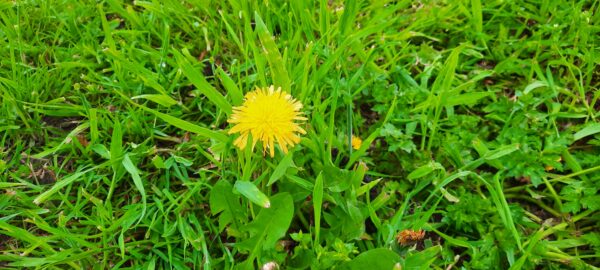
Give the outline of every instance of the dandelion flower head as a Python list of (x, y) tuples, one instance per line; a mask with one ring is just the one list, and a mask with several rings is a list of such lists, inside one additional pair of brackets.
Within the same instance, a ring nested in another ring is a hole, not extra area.
[(285, 154), (289, 148), (300, 142), (300, 138), (298, 134), (304, 134), (307, 132), (300, 127), (296, 121), (303, 121), (307, 119), (301, 113), (302, 104), (280, 88), (275, 89), (273, 85), (268, 88), (259, 88), (246, 94), (242, 105), (233, 108), (233, 113), (228, 120), (228, 122), (235, 125), (230, 129), (229, 134), (240, 133), (240, 136), (234, 141), (234, 145), (241, 149), (247, 148), (248, 136), (252, 137), (252, 150), (258, 141), (261, 141), (263, 146), (263, 154), (268, 150), (272, 158), (275, 152), (275, 144), (278, 144)]

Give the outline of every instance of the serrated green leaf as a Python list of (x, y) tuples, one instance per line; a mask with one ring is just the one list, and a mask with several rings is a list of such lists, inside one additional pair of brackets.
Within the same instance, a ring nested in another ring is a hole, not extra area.
[(245, 215), (239, 201), (239, 196), (236, 196), (232, 191), (233, 187), (227, 180), (220, 180), (213, 187), (210, 193), (209, 203), (212, 215), (220, 214), (219, 219), (219, 232), (223, 231), (227, 225), (232, 224), (233, 229), (237, 231), (240, 227), (238, 220)]

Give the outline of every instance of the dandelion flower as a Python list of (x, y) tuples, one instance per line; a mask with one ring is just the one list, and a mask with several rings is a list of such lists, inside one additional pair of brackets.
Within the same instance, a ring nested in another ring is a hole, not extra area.
[(351, 142), (352, 148), (356, 150), (360, 149), (360, 148), (362, 144), (362, 140), (360, 138), (353, 135), (352, 134)]
[(270, 156), (274, 157), (274, 149), (276, 143), (280, 146), (284, 153), (288, 153), (288, 148), (292, 147), (300, 141), (298, 133), (305, 134), (305, 130), (301, 128), (294, 120), (303, 121), (307, 119), (301, 113), (302, 104), (287, 93), (282, 91), (280, 87), (276, 89), (272, 85), (268, 88), (259, 88), (246, 94), (242, 105), (233, 108), (233, 113), (227, 122), (234, 124), (228, 134), (240, 133), (240, 136), (234, 141), (234, 145), (241, 149), (246, 149), (248, 138), (251, 134), (253, 150), (258, 141), (261, 141), (263, 146), (263, 154), (269, 149)]

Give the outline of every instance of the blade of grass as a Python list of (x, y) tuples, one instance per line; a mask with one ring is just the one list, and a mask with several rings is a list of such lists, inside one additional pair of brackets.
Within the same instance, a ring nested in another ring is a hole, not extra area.
[(278, 49), (275, 43), (274, 38), (270, 33), (261, 17), (257, 11), (254, 15), (255, 18), (256, 28), (255, 30), (263, 47), (263, 51), (271, 70), (272, 76), (273, 81), (276, 87), (281, 87), (283, 91), (291, 93), (291, 82), (286, 68), (284, 62)]
[(141, 222), (141, 221), (144, 216), (145, 215), (147, 206), (146, 205), (146, 197), (147, 197), (142, 180), (140, 176), (139, 170), (137, 168), (130, 159), (129, 154), (125, 154), (123, 157), (122, 164), (127, 172), (130, 174), (133, 180), (134, 184), (136, 188), (140, 193), (142, 198), (142, 202), (143, 206), (142, 211), (139, 217), (138, 223)]
[(232, 108), (230, 103), (226, 100), (224, 96), (220, 93), (211, 85), (208, 82), (199, 70), (193, 67), (191, 63), (187, 59), (184, 55), (189, 55), (189, 52), (184, 48), (183, 54), (175, 50), (172, 51), (176, 59), (178, 65), (181, 70), (197, 89), (203, 94), (221, 110), (228, 115), (232, 113)]
[(316, 179), (313, 192), (313, 207), (315, 227), (315, 236), (313, 245), (316, 250), (316, 246), (320, 245), (321, 213), (322, 209), (323, 197), (323, 180), (322, 173), (319, 173)]

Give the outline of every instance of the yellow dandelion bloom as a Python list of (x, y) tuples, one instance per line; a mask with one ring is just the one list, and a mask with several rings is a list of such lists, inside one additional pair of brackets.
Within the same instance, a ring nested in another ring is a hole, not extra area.
[(352, 148), (356, 150), (360, 149), (360, 148), (362, 144), (362, 140), (360, 138), (353, 135), (352, 134), (351, 145), (352, 143)]
[(295, 120), (303, 121), (307, 119), (301, 116), (301, 112), (302, 104), (287, 93), (282, 91), (280, 87), (276, 89), (272, 85), (268, 88), (259, 88), (246, 94), (242, 105), (233, 108), (233, 113), (228, 120), (229, 123), (235, 124), (229, 132), (229, 134), (238, 133), (242, 134), (233, 143), (242, 150), (247, 146), (248, 136), (251, 135), (252, 139), (252, 150), (258, 141), (262, 141), (264, 154), (269, 148), (270, 157), (274, 157), (274, 149), (276, 143), (280, 146), (284, 153), (288, 153), (288, 147), (292, 147), (300, 141), (299, 133), (304, 134), (307, 132), (297, 124)]

